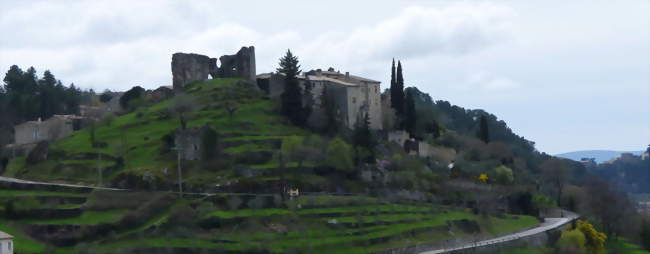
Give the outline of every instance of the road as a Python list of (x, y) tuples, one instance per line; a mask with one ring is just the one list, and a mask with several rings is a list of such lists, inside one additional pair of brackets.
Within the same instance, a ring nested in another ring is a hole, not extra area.
[(126, 189), (110, 188), (106, 187), (90, 186), (72, 184), (58, 183), (53, 183), (43, 182), (24, 180), (15, 178), (5, 177), (0, 176), (0, 182), (6, 182), (24, 184), (37, 185), (58, 186), (64, 187), (81, 188), (87, 188), (105, 190), (110, 190), (119, 191), (124, 190)]
[(536, 227), (523, 231), (499, 237), (474, 243), (466, 244), (462, 246), (436, 250), (421, 252), (421, 254), (432, 254), (447, 253), (461, 250), (490, 245), (498, 243), (516, 240), (525, 237), (533, 235), (560, 227), (570, 222), (579, 216), (570, 212), (565, 211), (563, 212), (566, 217), (560, 218), (545, 218), (545, 221)]

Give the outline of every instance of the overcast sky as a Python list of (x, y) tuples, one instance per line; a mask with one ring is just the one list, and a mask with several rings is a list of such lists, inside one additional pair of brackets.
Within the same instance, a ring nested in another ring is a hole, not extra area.
[(66, 84), (73, 82), (82, 88), (125, 90), (135, 85), (151, 88), (171, 84), (170, 57), (174, 52), (194, 52), (214, 57), (234, 53), (242, 46), (255, 45), (258, 73), (273, 71), (288, 47), (299, 57), (304, 70), (331, 67), (381, 81), (384, 89), (390, 78), (390, 62), (393, 57), (403, 60), (405, 83), (428, 93), (436, 100), (447, 100), (462, 107), (487, 110), (502, 119), (517, 133), (536, 142), (538, 150), (552, 154), (586, 149), (643, 150), (650, 142), (650, 0), (500, 1), (335, 1), (171, 1), (20, 1), (0, 0), (0, 70), (2, 77), (13, 63), (23, 68), (33, 66), (40, 72), (49, 69)]

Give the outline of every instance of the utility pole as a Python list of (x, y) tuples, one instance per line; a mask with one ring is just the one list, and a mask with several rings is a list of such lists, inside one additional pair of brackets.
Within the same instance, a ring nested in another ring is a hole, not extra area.
[(179, 193), (181, 198), (183, 197), (182, 184), (182, 178), (181, 159), (181, 152), (183, 149), (179, 147), (175, 147), (171, 149), (177, 151), (177, 159), (178, 159), (177, 163), (178, 177)]
[(98, 186), (101, 187), (102, 187), (103, 184), (102, 179), (103, 178), (102, 174), (101, 165), (102, 157), (101, 150), (100, 152), (98, 147), (98, 154), (97, 169), (99, 177), (99, 182)]

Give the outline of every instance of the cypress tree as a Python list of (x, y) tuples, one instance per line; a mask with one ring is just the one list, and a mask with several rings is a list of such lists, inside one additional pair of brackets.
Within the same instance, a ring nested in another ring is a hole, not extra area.
[(404, 117), (405, 109), (405, 100), (404, 85), (404, 81), (402, 72), (402, 68), (401, 61), (398, 61), (396, 72), (395, 91), (395, 97), (393, 98), (395, 101), (394, 107), (396, 111), (398, 116), (403, 118)]
[(417, 118), (415, 106), (415, 100), (413, 96), (413, 92), (409, 89), (406, 94), (405, 110), (404, 127), (407, 132), (413, 137), (416, 135), (416, 130)]
[(395, 62), (393, 58), (391, 68), (390, 92), (391, 98), (391, 106), (392, 108), (396, 108), (395, 98), (399, 95), (396, 95), (397, 91), (396, 82), (396, 77)]
[(482, 140), (483, 142), (488, 143), (490, 142), (489, 136), (489, 132), (488, 127), (487, 120), (483, 114), (480, 119), (480, 123), (478, 135), (478, 138)]

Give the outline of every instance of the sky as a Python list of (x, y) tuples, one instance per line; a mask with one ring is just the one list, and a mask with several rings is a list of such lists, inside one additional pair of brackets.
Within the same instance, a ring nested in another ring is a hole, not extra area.
[(14, 64), (24, 69), (33, 66), (41, 73), (47, 69), (65, 83), (100, 92), (106, 89), (122, 91), (137, 85), (152, 89), (162, 85), (171, 85), (171, 55), (176, 52), (197, 53), (215, 57), (234, 53), (242, 46), (255, 46), (258, 73), (274, 71), (279, 58), (289, 49), (299, 57), (303, 70), (333, 67), (338, 70), (382, 81), (382, 88), (388, 88), (391, 59), (402, 60), (405, 83), (430, 94), (434, 100), (445, 100), (466, 108), (487, 110), (506, 122), (515, 133), (535, 142), (538, 150), (551, 154), (580, 150), (606, 149), (615, 150), (644, 150), (650, 143), (650, 0), (497, 1), (469, 0), (340, 1), (336, 0), (320, 1), (121, 1), (112, 0), (76, 1), (20, 1), (0, 0), (0, 71), (3, 75)]

